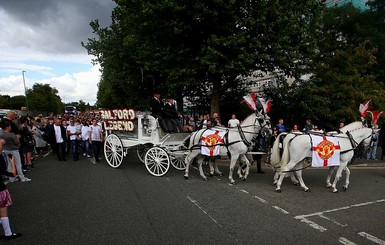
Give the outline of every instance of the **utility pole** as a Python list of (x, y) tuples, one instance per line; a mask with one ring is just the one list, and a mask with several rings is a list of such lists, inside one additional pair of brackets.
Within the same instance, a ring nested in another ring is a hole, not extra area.
[(25, 82), (25, 78), (24, 73), (27, 71), (22, 71), (23, 80), (25, 93), (26, 101), (27, 110), (29, 110), (28, 100), (27, 96), (27, 92)]

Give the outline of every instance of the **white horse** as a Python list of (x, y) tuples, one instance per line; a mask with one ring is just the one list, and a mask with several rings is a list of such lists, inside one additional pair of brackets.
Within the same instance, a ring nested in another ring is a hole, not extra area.
[[(235, 184), (233, 177), (233, 170), (238, 159), (246, 164), (245, 174), (242, 179), (246, 180), (249, 173), (250, 163), (246, 156), (253, 137), (262, 130), (270, 130), (270, 122), (268, 116), (257, 111), (245, 119), (238, 128), (228, 128), (225, 138), (225, 142), (220, 147), (220, 156), (230, 155), (230, 166), (229, 179), (231, 184)], [(188, 179), (189, 167), (195, 157), (198, 157), (198, 164), (201, 177), (205, 180), (207, 180), (202, 168), (203, 157), (201, 154), (202, 136), (206, 129), (202, 129), (191, 134), (189, 145), (189, 151), (190, 151), (185, 160), (186, 165), (184, 178)], [(214, 168), (210, 164), (210, 175), (212, 175), (214, 171), (221, 176), (221, 173), (215, 164)], [(213, 127), (212, 130), (217, 129)]]
[[(363, 123), (364, 122), (357, 121), (352, 123), (351, 123), (339, 129), (339, 131), (343, 133), (347, 133), (348, 131), (352, 131), (358, 129), (356, 128), (362, 127)], [(333, 173), (336, 168), (336, 166), (332, 166), (328, 168), (328, 175), (326, 181), (326, 187), (329, 188), (332, 186), (331, 182), (331, 178)], [(343, 190), (346, 191), (348, 188), (350, 181), (350, 171), (348, 167), (346, 165), (345, 169), (344, 169), (346, 174), (345, 183), (343, 186)], [(329, 132), (333, 134), (338, 134), (338, 132)], [(365, 142), (369, 141), (369, 139), (368, 139), (364, 141), (364, 143), (366, 146)], [(370, 145), (372, 143), (370, 142), (368, 145)], [(371, 137), (370, 139), (371, 142)]]
[[(271, 163), (273, 170), (275, 173), (273, 179), (273, 185), (276, 185), (278, 181), (280, 174), (279, 168), (281, 167), (281, 154), (283, 149), (282, 148), (285, 144), (297, 135), (304, 134), (301, 132), (297, 132), (291, 133), (283, 132), (278, 135), (274, 142), (271, 153)], [(291, 181), (294, 185), (298, 185), (299, 183), (300, 182), (296, 179), (295, 174), (298, 175), (302, 175), (301, 170), (293, 169), (293, 172), (290, 172), (289, 176), (290, 174)], [(288, 175), (284, 176), (288, 178)]]
[[(372, 129), (368, 128), (363, 128), (362, 122), (356, 122), (349, 126), (356, 129), (350, 130), (346, 133), (341, 133), (334, 136), (338, 138), (341, 152), (340, 157), (340, 163), (333, 183), (331, 186), (333, 192), (337, 192), (336, 185), (341, 176), (342, 172), (353, 157), (354, 155), (354, 150), (362, 141), (365, 146), (369, 145), (372, 137)], [(303, 167), (303, 160), (306, 158), (311, 158), (312, 154), (312, 149), (311, 140), (310, 135), (304, 134), (302, 135), (298, 135), (287, 141), (285, 143), (283, 147), (284, 151), (282, 157), (282, 162), (280, 178), (277, 183), (276, 191), (280, 192), (283, 179), (288, 171), (292, 170), (297, 165), (301, 170)], [(310, 190), (304, 183), (302, 177), (298, 175), (299, 171), (298, 170), (297, 176), (302, 188), (306, 191)]]

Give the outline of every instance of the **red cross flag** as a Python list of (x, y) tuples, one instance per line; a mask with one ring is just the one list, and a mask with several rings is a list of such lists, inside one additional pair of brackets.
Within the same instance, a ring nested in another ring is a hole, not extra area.
[(219, 155), (220, 145), (223, 144), (224, 140), (224, 136), (226, 132), (227, 131), (222, 131), (206, 130), (203, 134), (201, 139), (202, 139), (201, 153), (202, 155), (211, 156), (215, 156)]
[(311, 135), (313, 153), (312, 156), (312, 166), (315, 167), (340, 166), (340, 147), (337, 138), (333, 137), (325, 136)]

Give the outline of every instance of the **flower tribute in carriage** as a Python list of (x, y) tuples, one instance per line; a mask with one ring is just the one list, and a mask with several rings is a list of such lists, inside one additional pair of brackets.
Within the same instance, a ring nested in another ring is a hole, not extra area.
[(99, 113), (104, 122), (104, 126), (105, 130), (129, 131), (133, 131), (135, 127), (134, 125), (134, 121), (132, 120), (136, 119), (136, 112), (132, 109), (115, 109), (113, 110), (100, 110)]

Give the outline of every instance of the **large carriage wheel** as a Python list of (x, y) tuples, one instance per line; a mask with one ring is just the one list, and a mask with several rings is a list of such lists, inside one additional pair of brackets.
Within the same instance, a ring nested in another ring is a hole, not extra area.
[(145, 157), (145, 165), (148, 171), (154, 176), (162, 176), (168, 172), (170, 165), (170, 159), (166, 151), (159, 147), (152, 147), (146, 152)]
[(175, 151), (171, 154), (170, 155), (171, 163), (174, 168), (178, 170), (185, 170), (186, 167), (185, 160), (186, 155), (184, 154), (187, 150), (187, 149), (184, 145), (183, 147), (179, 147), (181, 148), (177, 151)]
[(120, 166), (123, 161), (124, 154), (124, 150), (122, 142), (115, 134), (111, 134), (106, 137), (106, 139), (104, 145), (104, 152), (107, 162), (112, 168), (116, 168)]
[(139, 159), (142, 163), (145, 163), (145, 154), (147, 153), (148, 149), (152, 147), (153, 145), (149, 143), (148, 144), (138, 145), (137, 148), (137, 155)]

